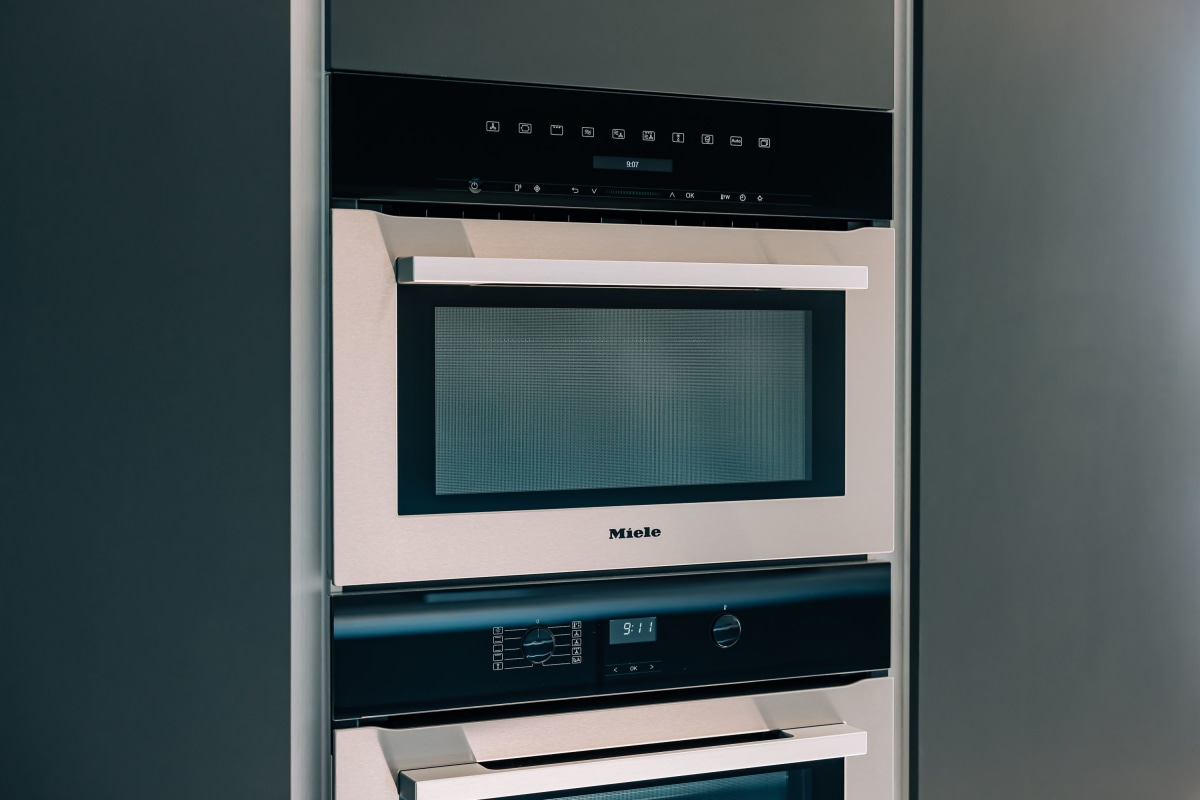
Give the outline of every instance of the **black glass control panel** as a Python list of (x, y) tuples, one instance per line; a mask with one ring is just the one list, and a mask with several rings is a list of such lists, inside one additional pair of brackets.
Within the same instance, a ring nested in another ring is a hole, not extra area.
[(335, 73), (331, 78), (330, 168), (332, 197), (354, 200), (652, 210), (873, 221), (891, 219), (892, 116), (889, 112), (608, 91), (499, 84), (441, 79)]
[(890, 566), (885, 563), (861, 563), (735, 573), (588, 581), (484, 589), (344, 595), (333, 598), (333, 697), (335, 718), (341, 720), (506, 703), (756, 681), (862, 673), (889, 668), (890, 626)]

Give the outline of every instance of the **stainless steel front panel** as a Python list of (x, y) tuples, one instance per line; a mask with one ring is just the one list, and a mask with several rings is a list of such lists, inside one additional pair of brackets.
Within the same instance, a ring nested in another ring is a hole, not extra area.
[[(846, 796), (855, 800), (891, 800), (894, 796), (893, 679), (876, 678), (837, 688), (710, 699), (397, 730), (369, 726), (335, 731), (335, 797), (339, 800), (395, 800), (402, 783), (410, 790), (422, 781), (442, 781), (448, 798), (456, 788), (465, 797), (489, 797), (505, 788), (486, 784), (506, 781), (502, 773), (489, 771), (482, 763), (510, 759), (586, 753), (620, 747), (697, 741), (697, 748), (677, 751), (669, 773), (682, 777), (700, 771), (715, 771), (734, 761), (759, 765), (831, 757), (845, 757)], [(519, 793), (539, 791), (539, 786), (575, 786), (638, 779), (614, 766), (617, 759), (587, 759), (564, 771), (561, 765), (521, 769)], [(715, 748), (704, 749), (704, 738), (787, 730), (796, 741), (771, 740), (717, 753)], [(661, 773), (662, 755), (652, 755), (649, 766), (641, 761), (638, 774)], [(695, 761), (697, 755), (708, 760), (704, 765)]]
[[(338, 586), (616, 570), (890, 552), (893, 547), (895, 362), (894, 233), (889, 229), (827, 232), (404, 218), (363, 211), (333, 211), (333, 397), (334, 581)], [(846, 292), (846, 494), (836, 497), (412, 516), (397, 515), (397, 369), (395, 260), (423, 256), (538, 260), (680, 262), (867, 267), (870, 288)], [(631, 518), (660, 529), (663, 535), (634, 543), (608, 540), (608, 528)]]

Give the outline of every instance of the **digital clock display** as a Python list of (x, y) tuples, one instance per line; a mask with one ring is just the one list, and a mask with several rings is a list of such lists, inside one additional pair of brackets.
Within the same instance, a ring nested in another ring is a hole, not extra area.
[(657, 617), (644, 617), (640, 618), (609, 620), (609, 627), (610, 634), (609, 641), (611, 645), (631, 643), (650, 642), (656, 641), (657, 635)]

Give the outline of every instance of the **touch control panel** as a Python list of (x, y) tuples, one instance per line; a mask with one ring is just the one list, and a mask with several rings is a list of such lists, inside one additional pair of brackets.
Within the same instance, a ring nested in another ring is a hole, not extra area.
[(425, 78), (334, 73), (331, 79), (331, 189), (334, 198), (376, 201), (402, 201), (734, 213), (867, 221), (891, 219), (892, 116), (890, 112), (567, 88), (512, 85)]
[(502, 703), (727, 683), (866, 672), (889, 668), (889, 564), (863, 563), (738, 573), (577, 582), (463, 591), (401, 592), (334, 597), (334, 714), (341, 720)]

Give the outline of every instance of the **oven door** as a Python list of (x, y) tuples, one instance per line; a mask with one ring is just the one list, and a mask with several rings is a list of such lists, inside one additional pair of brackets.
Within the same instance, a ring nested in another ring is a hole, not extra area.
[(895, 770), (893, 740), (893, 680), (875, 677), (840, 687), (600, 709), (539, 716), (521, 716), (418, 728), (384, 728), (365, 725), (335, 731), (335, 800), (414, 800), (462, 800), (560, 798), (575, 800), (718, 800), (892, 800)]
[(741, 800), (845, 800), (844, 759), (867, 753), (867, 733), (847, 725), (835, 724), (738, 737), (725, 743), (690, 743), (628, 755), (597, 758), (575, 756), (567, 760), (543, 759), (544, 763), (483, 763), (400, 771), (400, 796), (406, 800), (527, 800), (557, 798), (576, 800), (715, 800), (732, 797)]
[(895, 355), (892, 231), (885, 229), (830, 232), (399, 218), (339, 209), (333, 219), (333, 462), (334, 578), (337, 585), (364, 585), (740, 563), (888, 552), (892, 549)]

